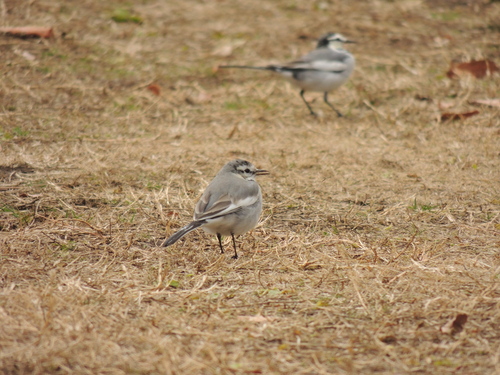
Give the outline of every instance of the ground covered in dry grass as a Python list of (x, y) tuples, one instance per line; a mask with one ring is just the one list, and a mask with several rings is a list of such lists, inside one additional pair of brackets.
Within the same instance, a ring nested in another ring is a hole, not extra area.
[[(150, 374), (317, 374), (370, 373), (499, 374), (500, 368), (500, 107), (476, 103), (480, 100), (499, 98), (499, 77), (447, 79), (449, 62), (490, 59), (500, 65), (500, 3), (496, 1), (239, 1), (123, 1), (0, 0), (1, 26), (53, 25), (55, 38), (39, 40), (0, 35), (1, 66), (0, 97), (0, 372), (6, 374)], [(260, 179), (265, 202), (261, 225), (240, 239), (240, 259), (219, 254), (217, 240), (199, 230), (168, 249), (156, 247), (168, 235), (189, 221), (197, 198), (220, 167), (238, 156), (272, 172)], [(217, 70), (218, 64), (265, 64), (292, 60), (313, 48), (315, 38), (328, 31), (340, 32), (359, 43), (350, 47), (358, 62), (351, 81), (330, 98), (346, 117), (337, 118), (315, 93), (305, 94), (321, 117), (310, 117), (295, 88), (266, 72)], [(441, 121), (441, 113), (466, 113), (480, 112), (469, 118)]]

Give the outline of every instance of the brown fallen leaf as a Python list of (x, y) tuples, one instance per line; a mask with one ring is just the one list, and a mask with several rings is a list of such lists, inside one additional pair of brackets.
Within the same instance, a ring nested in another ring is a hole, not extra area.
[(154, 95), (159, 96), (161, 95), (161, 87), (157, 84), (153, 83), (149, 85), (148, 84), (147, 88), (150, 92), (151, 91)]
[(475, 111), (460, 113), (443, 113), (441, 116), (441, 121), (454, 120), (463, 120), (469, 117), (476, 115), (480, 113), (479, 111), (475, 110)]
[(178, 218), (179, 216), (179, 214), (177, 212), (173, 211), (169, 211), (165, 213), (167, 216), (174, 217)]
[(469, 103), (474, 104), (480, 104), (495, 107), (500, 107), (500, 99), (496, 98), (498, 99), (486, 99), (470, 101)]
[(471, 75), (476, 78), (483, 78), (491, 75), (496, 72), (500, 71), (500, 70), (494, 62), (490, 60), (478, 60), (480, 61), (471, 60), (473, 61), (460, 63), (453, 61), (450, 64), (450, 70), (446, 73), (449, 79), (464, 77), (463, 76)]
[(26, 27), (0, 27), (0, 33), (4, 33), (11, 36), (23, 38), (35, 37), (42, 38), (50, 38), (54, 36), (53, 29), (52, 27), (42, 27), (28, 26)]
[(467, 314), (459, 314), (454, 318), (450, 319), (447, 323), (440, 328), (441, 333), (449, 334), (453, 335), (462, 331), (466, 322), (467, 322), (468, 316)]

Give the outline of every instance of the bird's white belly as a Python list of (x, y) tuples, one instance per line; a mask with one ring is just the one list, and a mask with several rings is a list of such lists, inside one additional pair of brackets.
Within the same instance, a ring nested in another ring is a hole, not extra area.
[(304, 72), (297, 75), (296, 78), (292, 76), (285, 76), (289, 81), (296, 86), (306, 91), (321, 92), (329, 92), (338, 88), (342, 85), (348, 80), (349, 76), (348, 74), (339, 73), (321, 72), (310, 71), (308, 72)]
[(259, 216), (255, 215), (255, 218), (249, 218), (245, 220), (239, 219), (237, 215), (233, 214), (211, 220), (201, 227), (203, 230), (211, 234), (219, 234), (223, 236), (230, 236), (231, 234), (238, 235), (244, 234), (254, 228), (257, 224)]

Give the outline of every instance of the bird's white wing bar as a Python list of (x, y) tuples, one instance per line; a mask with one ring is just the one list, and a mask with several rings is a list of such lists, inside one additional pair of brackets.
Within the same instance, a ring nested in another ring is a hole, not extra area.
[(347, 64), (337, 61), (319, 60), (315, 61), (300, 63), (296, 63), (288, 67), (294, 69), (314, 70), (318, 71), (335, 72), (342, 72), (347, 69)]
[(237, 201), (233, 202), (230, 196), (226, 194), (218, 199), (208, 210), (204, 212), (200, 212), (204, 205), (196, 206), (195, 213), (195, 220), (207, 220), (226, 215), (235, 212), (243, 207), (249, 206), (255, 203), (258, 199), (258, 195), (253, 195)]

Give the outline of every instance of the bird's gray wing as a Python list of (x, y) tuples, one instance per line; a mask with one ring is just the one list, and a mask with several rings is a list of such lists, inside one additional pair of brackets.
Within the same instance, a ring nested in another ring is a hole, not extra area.
[(194, 218), (196, 220), (206, 220), (216, 218), (236, 212), (247, 206), (254, 204), (258, 199), (258, 195), (253, 195), (236, 198), (228, 194), (220, 196), (216, 201), (212, 203), (210, 193), (205, 193), (195, 207)]
[(317, 49), (297, 60), (285, 66), (293, 70), (313, 70), (333, 72), (341, 72), (349, 68), (347, 61), (350, 56), (340, 51), (336, 51), (326, 48)]

